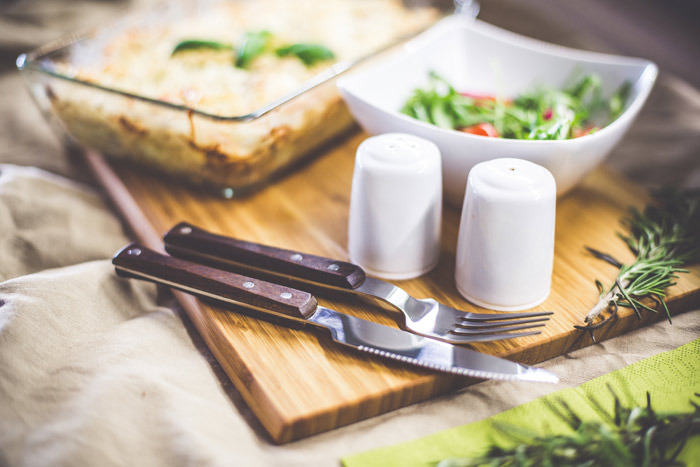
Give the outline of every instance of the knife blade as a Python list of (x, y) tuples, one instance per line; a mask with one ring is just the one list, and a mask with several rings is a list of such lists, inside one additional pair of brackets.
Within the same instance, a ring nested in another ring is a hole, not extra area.
[(158, 283), (221, 303), (237, 305), (295, 323), (300, 322), (328, 330), (334, 342), (359, 351), (442, 372), (485, 379), (499, 379), (556, 383), (559, 378), (550, 372), (417, 335), (341, 313), (319, 305), (315, 297), (310, 293), (161, 254), (136, 243), (131, 243), (115, 254), (112, 261), (118, 275)]

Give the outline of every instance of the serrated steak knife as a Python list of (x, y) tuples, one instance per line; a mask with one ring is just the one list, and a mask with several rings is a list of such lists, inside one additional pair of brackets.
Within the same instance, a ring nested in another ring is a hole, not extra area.
[(287, 320), (311, 324), (329, 330), (334, 341), (360, 351), (443, 372), (486, 379), (503, 379), (557, 383), (559, 377), (545, 370), (531, 367), (481, 353), (347, 315), (318, 305), (314, 296), (306, 292), (257, 279), (240, 275), (158, 253), (136, 243), (126, 246), (115, 255), (112, 261), (119, 276), (136, 278), (162, 284), (215, 301), (241, 306)]

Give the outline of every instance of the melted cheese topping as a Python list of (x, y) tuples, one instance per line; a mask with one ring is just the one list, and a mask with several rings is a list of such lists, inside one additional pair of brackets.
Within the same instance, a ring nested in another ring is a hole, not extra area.
[[(246, 115), (298, 89), (303, 83), (328, 66), (330, 62), (322, 62), (308, 68), (295, 56), (279, 58), (272, 52), (257, 57), (247, 69), (235, 68), (233, 51), (196, 50), (170, 55), (179, 42), (190, 39), (209, 40), (235, 45), (245, 32), (266, 30), (272, 33), (276, 44), (283, 45), (304, 42), (321, 44), (332, 50), (338, 61), (353, 60), (373, 52), (405, 35), (426, 27), (436, 19), (437, 11), (431, 8), (407, 8), (398, 0), (240, 0), (220, 3), (174, 21), (165, 20), (130, 28), (105, 39), (105, 45), (96, 53), (90, 53), (62, 65), (64, 71), (79, 79), (98, 83), (104, 86), (173, 103), (186, 105), (208, 113), (225, 116)], [(93, 60), (85, 57), (100, 57)]]

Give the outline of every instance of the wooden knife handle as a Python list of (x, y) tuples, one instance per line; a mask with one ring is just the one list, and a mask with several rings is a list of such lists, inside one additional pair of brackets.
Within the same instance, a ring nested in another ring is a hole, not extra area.
[(141, 279), (169, 286), (192, 294), (265, 312), (296, 319), (303, 320), (315, 312), (318, 303), (314, 296), (306, 292), (202, 265), (158, 253), (137, 243), (131, 243), (118, 252), (111, 260), (119, 276)]
[(234, 263), (248, 269), (256, 269), (272, 274), (344, 289), (354, 289), (363, 283), (366, 277), (365, 273), (358, 265), (304, 253), (267, 246), (211, 233), (183, 221), (174, 227), (164, 237), (165, 247), (169, 254), (222, 264)]

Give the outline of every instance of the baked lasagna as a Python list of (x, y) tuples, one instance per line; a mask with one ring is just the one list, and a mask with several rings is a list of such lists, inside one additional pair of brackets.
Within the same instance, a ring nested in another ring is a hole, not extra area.
[(52, 81), (47, 92), (53, 111), (74, 139), (111, 157), (131, 160), (189, 181), (238, 190), (249, 189), (350, 126), (353, 121), (331, 79), (288, 99), (341, 64), (352, 63), (427, 27), (437, 19), (439, 12), (431, 7), (408, 7), (400, 0), (243, 0), (199, 3), (157, 15), (139, 23), (103, 31), (97, 36), (74, 45), (70, 54), (52, 64), (56, 73), (72, 79)]

